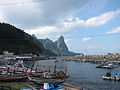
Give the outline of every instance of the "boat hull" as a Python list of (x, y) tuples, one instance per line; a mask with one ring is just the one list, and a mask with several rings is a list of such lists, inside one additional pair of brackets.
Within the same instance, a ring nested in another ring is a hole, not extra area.
[(27, 78), (27, 76), (0, 76), (0, 81), (3, 82), (16, 82), (25, 81)]
[(65, 80), (64, 79), (60, 79), (48, 78), (40, 78), (32, 77), (28, 77), (30, 81), (31, 81), (38, 84), (50, 83), (53, 84), (60, 84), (65, 82)]
[(117, 78), (104, 76), (103, 77), (102, 76), (103, 80), (109, 80), (120, 81), (120, 78)]

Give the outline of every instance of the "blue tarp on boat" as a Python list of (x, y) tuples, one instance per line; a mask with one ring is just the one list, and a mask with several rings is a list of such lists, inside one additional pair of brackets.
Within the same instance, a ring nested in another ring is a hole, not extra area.
[(65, 86), (59, 85), (57, 85), (53, 84), (55, 85), (51, 84), (49, 85), (50, 87), (50, 89), (44, 89), (40, 87), (36, 88), (31, 89), (33, 88), (23, 88), (19, 90), (41, 90), (39, 89), (44, 90), (58, 90), (64, 87)]

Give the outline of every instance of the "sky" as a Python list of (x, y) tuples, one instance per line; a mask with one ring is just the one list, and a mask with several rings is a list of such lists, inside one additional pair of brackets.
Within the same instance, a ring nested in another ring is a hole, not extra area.
[(30, 34), (35, 34), (38, 39), (48, 38), (54, 41), (61, 35), (63, 35), (65, 39), (65, 41), (70, 51), (87, 54), (99, 54), (116, 53), (120, 53), (120, 5), (120, 0), (0, 0), (0, 22), (4, 22), (9, 23), (21, 29)]

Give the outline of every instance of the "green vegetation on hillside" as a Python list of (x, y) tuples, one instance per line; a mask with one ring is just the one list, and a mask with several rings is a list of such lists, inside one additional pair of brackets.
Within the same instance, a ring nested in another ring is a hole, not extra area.
[(30, 35), (26, 33), (22, 30), (15, 27), (9, 24), (4, 23), (0, 23), (0, 54), (2, 54), (2, 52), (6, 50), (12, 52), (14, 52), (16, 54), (25, 54), (25, 53), (29, 54), (31, 53), (39, 55), (40, 54), (45, 54), (45, 49), (42, 44), (42, 43), (35, 39)]

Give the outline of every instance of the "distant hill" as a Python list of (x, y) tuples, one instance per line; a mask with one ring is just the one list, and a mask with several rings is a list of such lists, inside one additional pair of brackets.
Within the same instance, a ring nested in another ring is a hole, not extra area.
[(73, 56), (78, 54), (79, 53), (74, 53), (69, 51), (67, 46), (64, 40), (64, 37), (62, 36), (60, 36), (57, 41), (53, 42), (53, 41), (47, 38), (45, 39), (39, 39), (43, 44), (45, 48), (50, 50), (55, 53), (59, 56)]
[(26, 33), (22, 30), (15, 27), (9, 24), (5, 23), (0, 23), (0, 54), (2, 54), (2, 52), (8, 50), (6, 51), (14, 52), (16, 54), (24, 54), (28, 53), (27, 54), (31, 53), (39, 55), (40, 54), (44, 54), (51, 55), (53, 56), (57, 54), (55, 54), (49, 50), (45, 49), (43, 45), (37, 38), (33, 37), (30, 35)]

